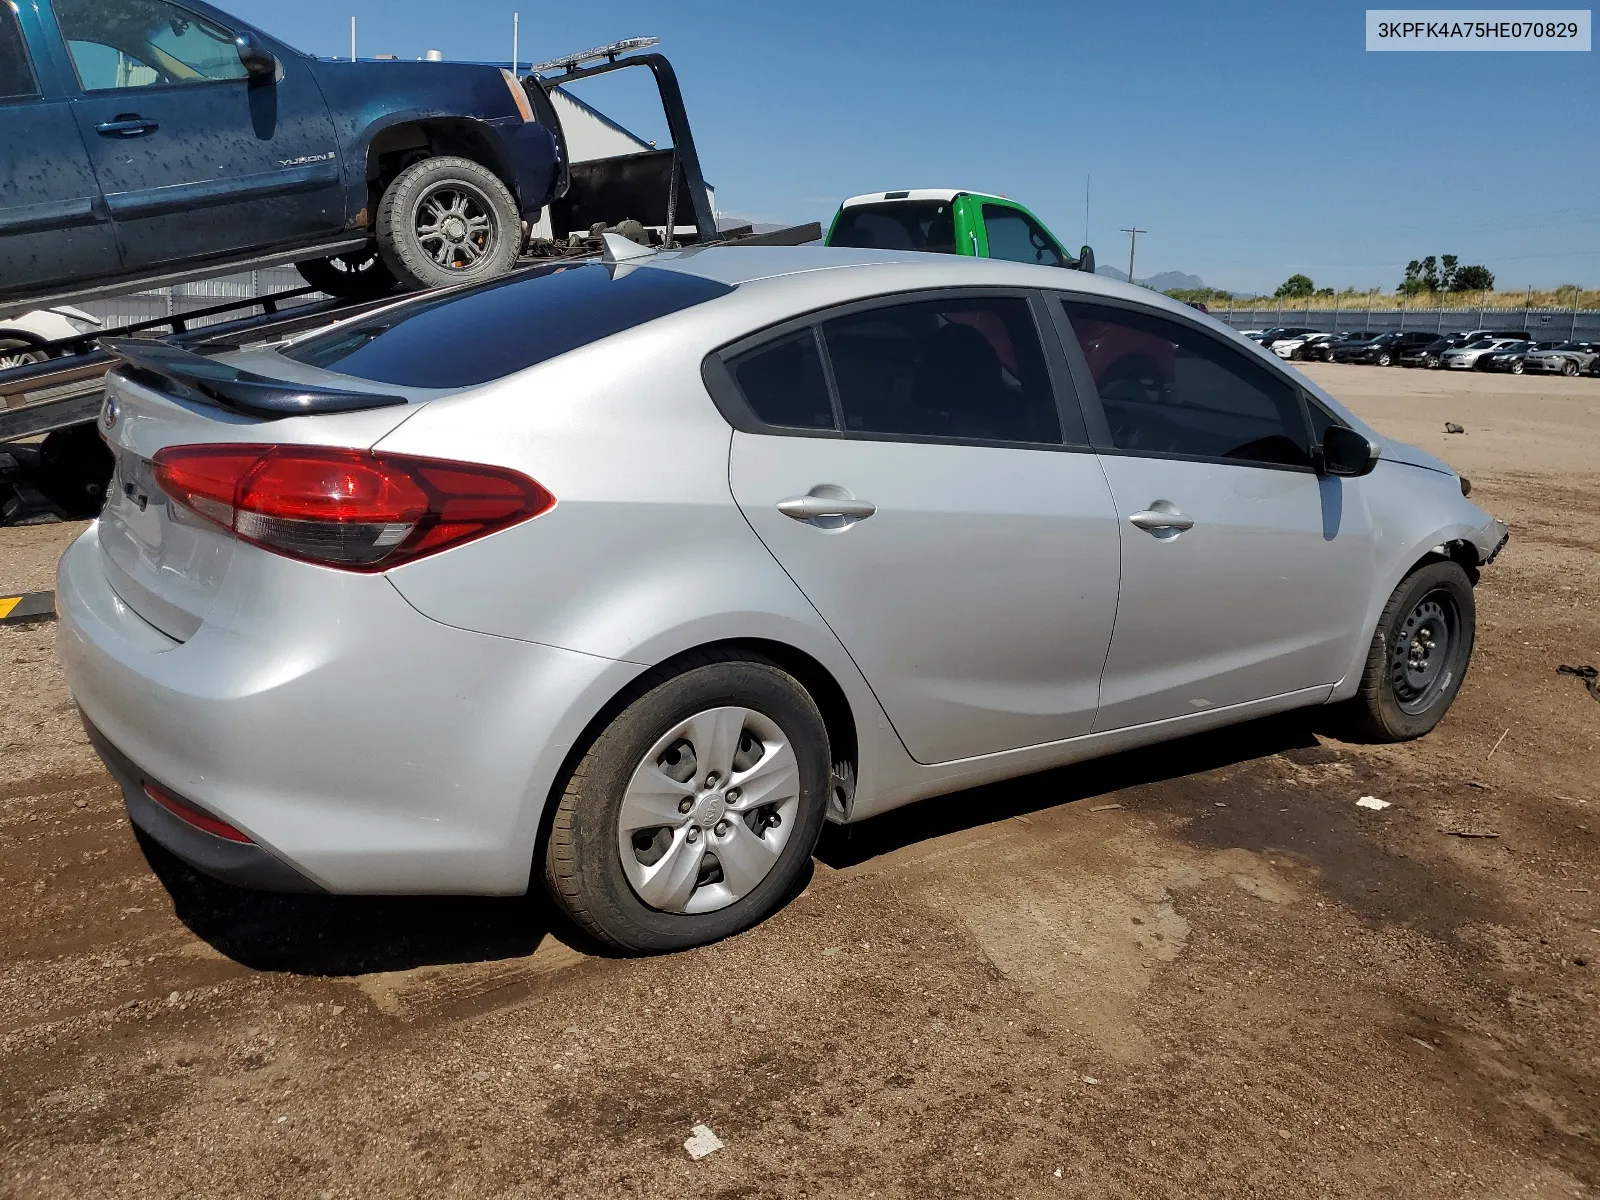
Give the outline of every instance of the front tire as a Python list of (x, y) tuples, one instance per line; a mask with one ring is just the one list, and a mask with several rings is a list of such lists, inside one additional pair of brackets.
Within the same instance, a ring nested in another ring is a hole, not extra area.
[(1579, 373), (1577, 361), (1571, 359), (1565, 359), (1563, 363), (1561, 372), (1563, 376), (1570, 377), (1574, 377)]
[(1424, 736), (1440, 722), (1458, 693), (1468, 667), (1475, 639), (1475, 604), (1471, 581), (1456, 562), (1435, 562), (1417, 569), (1397, 586), (1378, 621), (1357, 695), (1349, 702), (1348, 713), (1356, 733), (1372, 741), (1395, 742)]
[(376, 245), (366, 249), (328, 258), (304, 261), (296, 264), (297, 271), (308, 284), (334, 297), (355, 301), (377, 299), (393, 291), (398, 281), (382, 260)]
[(0, 371), (46, 361), (49, 356), (47, 352), (36, 347), (32, 342), (22, 338), (6, 336), (0, 338)]
[(1516, 375), (1522, 375), (1525, 371), (1525, 365), (1520, 359), (1511, 363), (1510, 372)]
[(504, 183), (488, 169), (466, 158), (442, 156), (420, 160), (401, 172), (386, 189), (378, 207), (376, 224), (378, 245), (384, 264), (403, 283), (417, 289), (488, 280), (509, 271), (516, 261), (522, 244), (522, 225), (514, 199)]
[(647, 953), (678, 950), (723, 939), (764, 919), (794, 892), (815, 845), (825, 818), (831, 775), (827, 730), (813, 699), (795, 679), (770, 662), (715, 653), (696, 656), (680, 673), (656, 672), (642, 680), (636, 698), (598, 735), (573, 769), (554, 813), (544, 856), (545, 882), (550, 895), (582, 929), (622, 951)]
[(1383, 367), (1391, 366), (1392, 360), (1391, 355), (1385, 352), (1379, 354), (1376, 359), (1376, 365)]

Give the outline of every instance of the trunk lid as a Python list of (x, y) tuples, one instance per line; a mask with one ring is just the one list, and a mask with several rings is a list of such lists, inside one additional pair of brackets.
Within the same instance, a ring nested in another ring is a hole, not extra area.
[[(98, 528), (102, 562), (112, 588), (134, 612), (166, 635), (182, 642), (194, 634), (209, 613), (240, 544), (230, 532), (171, 502), (156, 483), (151, 460), (167, 446), (225, 443), (322, 445), (366, 449), (397, 427), (434, 393), (418, 394), (390, 386), (368, 392), (372, 406), (360, 408), (361, 382), (287, 360), (269, 350), (240, 351), (209, 358), (166, 347), (181, 358), (149, 350), (158, 343), (135, 346), (129, 354), (121, 344), (110, 346), (128, 361), (107, 374), (107, 393), (99, 427), (114, 457), (114, 469)], [(270, 416), (271, 404), (294, 403), (302, 416)], [(322, 413), (316, 410), (317, 396), (334, 396), (341, 411)], [(242, 400), (226, 395), (236, 384)]]

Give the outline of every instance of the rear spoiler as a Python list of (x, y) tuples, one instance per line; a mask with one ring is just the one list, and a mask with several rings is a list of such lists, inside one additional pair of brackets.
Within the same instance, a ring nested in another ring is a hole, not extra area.
[(324, 387), (269, 378), (184, 349), (160, 339), (101, 338), (98, 345), (127, 364), (122, 373), (134, 381), (146, 383), (189, 400), (250, 415), (272, 419), (292, 416), (347, 412), (406, 404), (408, 400), (401, 396)]

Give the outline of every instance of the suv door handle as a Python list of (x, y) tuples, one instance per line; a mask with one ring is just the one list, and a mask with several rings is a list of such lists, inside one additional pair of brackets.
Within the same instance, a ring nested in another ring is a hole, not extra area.
[(838, 498), (825, 495), (807, 494), (803, 496), (791, 497), (778, 502), (777, 507), (784, 515), (799, 521), (809, 521), (821, 518), (837, 518), (864, 519), (876, 513), (876, 505), (866, 500)]
[(156, 131), (159, 127), (158, 122), (140, 117), (135, 114), (121, 114), (114, 120), (98, 124), (95, 129), (102, 135), (128, 137), (139, 136)]
[(1196, 522), (1192, 518), (1174, 510), (1166, 511), (1155, 509), (1137, 511), (1129, 516), (1130, 523), (1141, 529), (1153, 532), (1171, 530), (1181, 532), (1191, 529)]

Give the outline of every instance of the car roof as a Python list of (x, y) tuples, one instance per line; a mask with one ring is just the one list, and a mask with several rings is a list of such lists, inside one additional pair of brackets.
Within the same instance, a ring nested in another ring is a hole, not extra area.
[(895, 190), (863, 194), (850, 197), (843, 201), (841, 207), (848, 207), (865, 204), (902, 200), (914, 201), (925, 200), (953, 201), (956, 197), (969, 194), (976, 195), (984, 195), (965, 190), (945, 189), (921, 189)]

